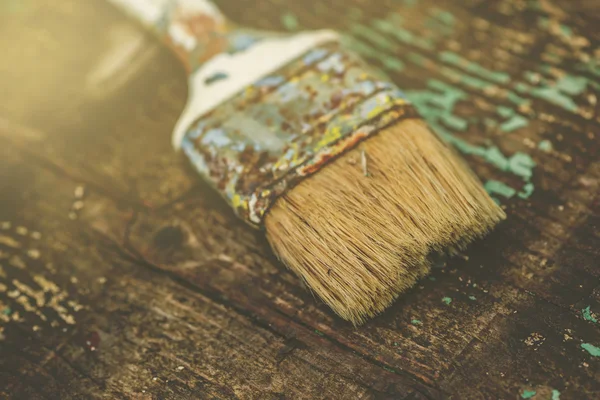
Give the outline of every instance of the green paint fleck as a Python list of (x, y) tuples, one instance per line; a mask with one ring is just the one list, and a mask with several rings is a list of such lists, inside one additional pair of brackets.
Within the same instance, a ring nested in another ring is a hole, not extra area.
[(588, 343), (584, 343), (580, 346), (584, 349), (590, 354), (595, 357), (600, 357), (600, 348)]
[(582, 313), (584, 320), (589, 321), (596, 323), (598, 322), (597, 318), (595, 318), (591, 311), (590, 305), (584, 309), (582, 309)]
[(413, 325), (422, 325), (422, 321), (421, 321), (417, 319), (412, 319), (411, 322)]
[(555, 86), (551, 88), (535, 88), (531, 89), (531, 94), (536, 97), (547, 101), (548, 102), (561, 107), (567, 110), (573, 112), (577, 112), (578, 108), (577, 104), (570, 98), (561, 93)]
[(474, 301), (476, 301), (476, 297), (471, 295), (472, 296), (467, 297), (471, 300)]
[(471, 72), (496, 83), (508, 83), (510, 80), (510, 75), (506, 73), (492, 71), (484, 67), (477, 63), (468, 60), (455, 53), (447, 51), (443, 51), (439, 56), (440, 60), (455, 66), (459, 66)]
[(521, 82), (520, 82), (515, 85), (515, 89), (519, 92), (523, 93), (528, 92), (530, 91), (531, 87)]
[(324, 333), (316, 329), (314, 331), (317, 335), (322, 336), (324, 336)]
[(588, 79), (584, 77), (579, 76), (565, 75), (558, 80), (556, 84), (556, 88), (565, 93), (571, 95), (576, 95), (580, 94), (584, 92), (586, 88), (588, 83)]
[(561, 34), (566, 37), (571, 37), (573, 34), (572, 29), (569, 27), (563, 24), (560, 24), (560, 26)]
[(516, 93), (512, 92), (508, 92), (507, 96), (508, 100), (517, 105), (517, 106), (521, 106), (530, 103), (530, 101), (524, 98), (517, 95)]
[(400, 344), (397, 342), (392, 343), (395, 345), (393, 346), (397, 346)]
[(526, 199), (528, 199), (534, 191), (534, 184), (530, 182), (526, 184), (523, 187), (522, 191), (518, 193), (519, 198)]
[(451, 128), (457, 130), (461, 131), (465, 131), (467, 129), (468, 125), (468, 121), (462, 118), (456, 116), (448, 113), (441, 116), (442, 121)]
[(523, 390), (521, 397), (524, 399), (529, 399), (536, 395), (536, 391), (534, 390)]
[(485, 190), (491, 195), (497, 194), (502, 196), (506, 198), (512, 198), (516, 194), (516, 190), (510, 187), (502, 182), (495, 180), (488, 180), (484, 186)]
[(281, 22), (286, 29), (290, 31), (294, 31), (298, 29), (299, 25), (298, 21), (296, 16), (290, 12), (287, 12), (281, 16)]
[(553, 147), (551, 142), (548, 140), (543, 140), (538, 143), (538, 149), (539, 149), (545, 152), (548, 152), (552, 151)]
[(498, 106), (497, 109), (498, 114), (504, 118), (507, 118), (512, 116), (516, 113), (511, 108), (503, 106)]
[(453, 300), (449, 297), (444, 297), (443, 299), (442, 297), (442, 302), (443, 302), (447, 305), (449, 305), (452, 301)]
[(514, 174), (528, 181), (531, 177), (533, 173), (532, 170), (536, 165), (535, 161), (527, 154), (520, 152), (516, 152), (509, 160), (509, 165), (508, 169)]
[[(464, 154), (478, 156), (502, 171), (509, 172), (522, 178), (527, 181), (531, 178), (535, 164), (532, 158), (526, 154), (518, 152), (508, 158), (495, 146), (486, 147), (472, 144), (454, 135), (448, 128), (456, 130), (467, 130), (469, 121), (454, 114), (453, 110), (457, 102), (468, 99), (468, 95), (463, 91), (438, 80), (430, 79), (427, 84), (429, 90), (421, 90), (407, 91), (406, 94), (409, 99), (422, 114), (432, 128), (443, 140), (452, 145)], [(514, 111), (507, 107), (500, 107), (497, 112), (507, 115), (513, 115)]]
[(560, 400), (560, 392), (558, 390), (554, 389), (551, 393), (552, 395), (551, 400)]
[(3, 309), (2, 313), (5, 315), (10, 315), (12, 311), (10, 307), (7, 307)]
[(393, 369), (386, 366), (383, 366), (383, 369), (389, 372), (395, 373), (397, 372)]
[(500, 128), (505, 132), (510, 132), (527, 126), (528, 124), (528, 120), (524, 117), (520, 115), (515, 115), (509, 120), (503, 123)]

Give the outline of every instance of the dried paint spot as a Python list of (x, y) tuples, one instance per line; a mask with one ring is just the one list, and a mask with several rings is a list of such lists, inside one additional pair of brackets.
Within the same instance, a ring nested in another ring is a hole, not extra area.
[(542, 335), (536, 332), (532, 332), (528, 338), (524, 340), (524, 343), (528, 346), (535, 346), (534, 350), (536, 350), (544, 343), (545, 339)]
[(453, 300), (449, 297), (443, 297), (441, 301), (447, 305), (449, 305), (452, 301)]
[(523, 390), (523, 392), (521, 394), (521, 398), (525, 399), (529, 399), (536, 395), (536, 391), (534, 390)]
[(590, 305), (584, 309), (582, 309), (582, 314), (583, 318), (587, 321), (590, 321), (596, 323), (598, 322), (598, 319), (596, 318), (594, 313), (592, 313)]
[(584, 343), (580, 346), (585, 350), (591, 355), (595, 357), (600, 357), (600, 348), (593, 345), (589, 343)]

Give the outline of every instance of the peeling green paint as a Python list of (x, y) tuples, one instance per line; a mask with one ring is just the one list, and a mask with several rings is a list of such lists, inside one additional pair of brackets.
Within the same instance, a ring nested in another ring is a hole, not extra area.
[(512, 109), (508, 107), (502, 106), (498, 106), (497, 109), (497, 113), (504, 118), (508, 118), (514, 115), (515, 115), (515, 111)]
[(591, 307), (589, 306), (585, 307), (587, 308), (582, 309), (582, 313), (584, 320), (596, 323), (598, 322), (598, 319), (592, 314)]
[(316, 329), (314, 331), (317, 335), (322, 336), (324, 336), (324, 333)]
[(456, 116), (452, 114), (445, 114), (441, 116), (442, 121), (448, 126), (453, 129), (461, 131), (465, 131), (467, 129), (468, 125), (468, 121), (462, 118)]
[[(557, 80), (554, 84), (544, 81), (540, 87), (533, 87), (524, 83), (520, 82), (515, 85), (515, 89), (521, 93), (527, 93), (537, 98), (558, 106), (572, 112), (578, 112), (579, 107), (571, 97), (584, 93), (588, 85), (592, 83), (588, 78), (566, 74)], [(528, 70), (525, 74), (525, 78), (531, 81), (536, 74)]]
[(518, 106), (523, 106), (531, 103), (530, 102), (529, 100), (519, 96), (515, 93), (511, 91), (512, 92), (508, 92), (507, 96), (508, 100), (517, 105)]
[(411, 322), (411, 324), (416, 325), (422, 325), (422, 321), (421, 321), (417, 319), (412, 319)]
[(529, 180), (532, 176), (533, 172), (532, 171), (536, 164), (534, 160), (528, 154), (520, 152), (516, 152), (509, 160), (509, 165), (508, 170), (514, 174), (521, 177), (525, 180)]
[(486, 68), (477, 63), (468, 60), (453, 52), (445, 51), (439, 54), (439, 59), (454, 66), (459, 66), (472, 73), (496, 83), (507, 84), (510, 80), (510, 75), (506, 73), (493, 71)]
[(501, 129), (506, 132), (510, 132), (527, 126), (528, 124), (528, 118), (527, 120), (524, 116), (517, 115), (513, 117), (508, 121), (507, 121), (501, 125)]
[(554, 389), (551, 393), (551, 400), (560, 400), (560, 392), (558, 390)]
[(516, 190), (500, 181), (494, 180), (488, 180), (484, 185), (485, 190), (492, 196), (496, 194), (506, 198), (512, 198), (516, 194)]
[(527, 199), (531, 196), (534, 191), (534, 184), (530, 182), (526, 184), (525, 184), (522, 189), (523, 190), (518, 193), (519, 198), (523, 199)]
[[(438, 80), (432, 79), (427, 82), (429, 90), (407, 91), (406, 95), (421, 113), (435, 132), (443, 139), (457, 148), (462, 154), (474, 155), (482, 158), (489, 163), (502, 171), (509, 172), (520, 177), (528, 182), (532, 175), (536, 164), (530, 156), (524, 153), (518, 152), (508, 158), (495, 146), (486, 147), (474, 145), (453, 135), (446, 127), (463, 131), (468, 128), (468, 121), (453, 114), (454, 105), (459, 101), (468, 98), (467, 94), (463, 91)], [(507, 107), (500, 107), (496, 110), (500, 115), (515, 116), (515, 112)], [(533, 191), (533, 187), (529, 186), (526, 192), (529, 196)], [(514, 128), (523, 122), (518, 123), (504, 128)]]
[(442, 302), (443, 302), (447, 305), (449, 305), (452, 301), (453, 300), (449, 297), (444, 297), (442, 298)]
[(580, 345), (584, 349), (591, 355), (595, 357), (600, 357), (600, 348), (593, 345), (589, 343), (584, 343)]
[(471, 300), (474, 301), (476, 301), (476, 297), (471, 295), (472, 296), (467, 297)]
[(523, 390), (522, 395), (521, 393), (521, 398), (525, 399), (529, 399), (536, 395), (536, 391), (534, 390)]
[(577, 104), (570, 98), (564, 95), (555, 87), (549, 88), (531, 88), (531, 94), (536, 97), (545, 100), (548, 102), (561, 107), (569, 111), (573, 112), (577, 112), (578, 108)]
[(583, 93), (586, 89), (589, 81), (587, 78), (579, 76), (565, 75), (558, 80), (556, 84), (556, 88), (565, 93), (571, 95), (577, 95)]

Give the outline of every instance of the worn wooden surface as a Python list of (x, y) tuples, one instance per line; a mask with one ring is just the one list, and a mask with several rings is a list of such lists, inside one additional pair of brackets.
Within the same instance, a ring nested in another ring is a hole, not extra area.
[(490, 236), (436, 270), (384, 314), (358, 329), (339, 319), (303, 289), (297, 279), (275, 260), (262, 236), (242, 224), (169, 147), (169, 133), (185, 102), (186, 84), (183, 71), (166, 51), (103, 1), (62, 0), (58, 2), (5, 0), (0, 3), (0, 219), (0, 306), (0, 398), (81, 398), (400, 399), (592, 399), (600, 397), (600, 160), (599, 155), (600, 7), (597, 1), (520, 0), (382, 1), (340, 0), (220, 0), (219, 5), (235, 22), (266, 29), (295, 30), (322, 27), (336, 27), (354, 38), (352, 45), (405, 89), (434, 128), (461, 151), (492, 194), (506, 207), (509, 219)]

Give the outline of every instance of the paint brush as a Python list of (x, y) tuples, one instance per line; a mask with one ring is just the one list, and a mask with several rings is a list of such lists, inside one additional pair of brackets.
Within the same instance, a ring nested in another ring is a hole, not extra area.
[(187, 105), (173, 132), (173, 146), (184, 153), (198, 172), (221, 193), (238, 215), (250, 225), (264, 229), (275, 254), (341, 317), (357, 325), (383, 311), (401, 294), (427, 273), (434, 258), (458, 251), (490, 230), (506, 216), (483, 189), (479, 181), (459, 157), (431, 132), (397, 86), (387, 81), (343, 45), (337, 32), (326, 30), (284, 35), (233, 27), (208, 0), (108, 0), (153, 31), (180, 58), (189, 74), (189, 96)]

